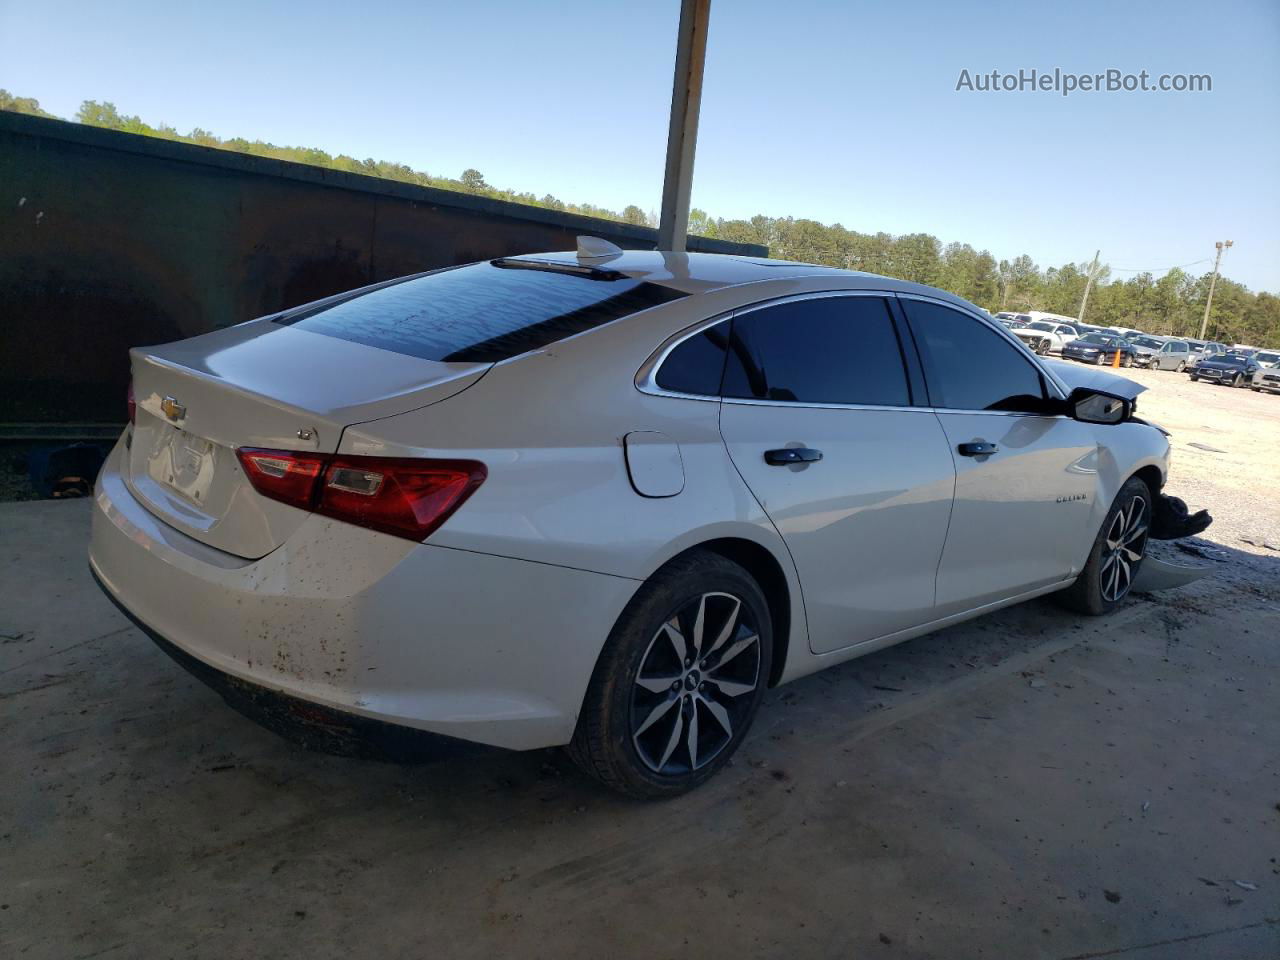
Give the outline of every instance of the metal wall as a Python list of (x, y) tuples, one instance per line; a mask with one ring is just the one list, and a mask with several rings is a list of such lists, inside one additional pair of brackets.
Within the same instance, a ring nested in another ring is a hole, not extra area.
[[(129, 347), (183, 338), (382, 279), (473, 260), (538, 251), (574, 248), (576, 234), (595, 234), (626, 248), (654, 248), (654, 230), (466, 195), (0, 111), (0, 424), (24, 421), (122, 421)], [(690, 237), (689, 250), (764, 256), (766, 248)]]

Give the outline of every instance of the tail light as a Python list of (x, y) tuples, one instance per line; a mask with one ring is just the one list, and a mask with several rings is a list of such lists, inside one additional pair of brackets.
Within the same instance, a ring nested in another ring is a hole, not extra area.
[(251, 483), (259, 493), (300, 508), (374, 530), (419, 541), (425, 540), (477, 489), (487, 476), (486, 466), (478, 461), (317, 455), (302, 452), (241, 448), (237, 454)]
[(133, 384), (131, 379), (127, 389), (127, 394), (126, 398), (127, 406), (128, 421), (131, 425), (136, 423), (136, 402)]
[(250, 448), (239, 448), (237, 455), (251, 483), (258, 492), (270, 498), (307, 510), (313, 510), (314, 496), (318, 480), (328, 458), (324, 456), (290, 451), (279, 451)]

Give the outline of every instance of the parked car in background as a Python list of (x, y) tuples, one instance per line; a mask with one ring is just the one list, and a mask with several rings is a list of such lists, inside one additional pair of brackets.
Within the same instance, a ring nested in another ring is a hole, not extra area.
[(1185, 340), (1177, 339), (1166, 339), (1158, 352), (1149, 365), (1153, 369), (1172, 370), (1178, 373), (1184, 372), (1192, 361), (1193, 356), (1190, 346)]
[(1280, 393), (1280, 364), (1273, 364), (1265, 366), (1260, 364), (1258, 370), (1254, 373), (1250, 383), (1250, 388), (1256, 392)]
[(1011, 331), (1039, 355), (1060, 354), (1066, 343), (1079, 337), (1075, 327), (1066, 324), (1043, 320), (1031, 320), (1033, 321)]
[(1192, 352), (1192, 361), (1198, 361), (1210, 357), (1230, 352), (1226, 346), (1218, 342), (1189, 339), (1185, 341), (1190, 345)]
[(1133, 366), (1136, 349), (1132, 344), (1120, 337), (1103, 333), (1090, 333), (1065, 345), (1061, 353), (1064, 358), (1101, 365), (1113, 363), (1115, 357), (1119, 353), (1121, 366), (1128, 367)]
[(171, 656), (242, 709), (280, 724), (303, 723), (313, 741), (347, 745), (371, 728), (527, 750), (564, 745), (586, 772), (631, 797), (671, 797), (708, 780), (737, 750), (769, 688), (874, 650), (1040, 595), (1060, 592), (1065, 605), (1092, 615), (1117, 610), (1135, 584), (1150, 535), (1158, 533), (1169, 452), (1167, 433), (1135, 416), (1137, 383), (1041, 360), (978, 307), (938, 289), (863, 273), (740, 256), (632, 251), (584, 237), (575, 251), (506, 257), (391, 280), (179, 342), (133, 349), (129, 423), (96, 480), (89, 565), (102, 588)]
[(1280, 351), (1266, 350), (1257, 350), (1253, 355), (1253, 359), (1258, 363), (1260, 367), (1269, 368), (1280, 367)]
[(1023, 313), (1006, 312), (995, 313), (994, 317), (1011, 330), (1023, 327), (1031, 321), (1031, 317), (1027, 314)]
[(1153, 367), (1165, 343), (1160, 339), (1139, 333), (1125, 338), (1135, 349), (1134, 365), (1147, 368)]
[(1260, 368), (1257, 362), (1249, 357), (1238, 354), (1223, 353), (1203, 358), (1196, 363), (1188, 372), (1192, 381), (1204, 380), (1209, 382), (1224, 383), (1236, 387), (1244, 386), (1252, 381), (1253, 376)]

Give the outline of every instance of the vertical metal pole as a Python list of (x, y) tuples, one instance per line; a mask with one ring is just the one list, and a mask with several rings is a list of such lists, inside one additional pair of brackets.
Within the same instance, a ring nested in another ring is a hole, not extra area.
[(1210, 286), (1207, 297), (1206, 304), (1198, 339), (1204, 340), (1210, 315), (1212, 300), (1217, 278), (1218, 278), (1220, 262), (1225, 248), (1228, 248), (1233, 245), (1233, 241), (1216, 242), (1217, 252)]
[(1079, 313), (1078, 320), (1083, 324), (1089, 295), (1092, 284), (1097, 272), (1098, 261), (1100, 256), (1100, 250), (1098, 250), (1090, 267)]
[(658, 249), (683, 252), (686, 246), (687, 231), (709, 16), (710, 0), (682, 0), (676, 55), (664, 187), (658, 232)]

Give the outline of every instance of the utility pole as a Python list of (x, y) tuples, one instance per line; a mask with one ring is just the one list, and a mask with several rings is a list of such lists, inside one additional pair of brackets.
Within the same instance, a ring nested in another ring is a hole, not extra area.
[(709, 16), (710, 0), (682, 0), (678, 34), (664, 185), (658, 232), (658, 249), (684, 252), (686, 245), (690, 200)]
[(1088, 273), (1086, 285), (1083, 296), (1078, 318), (1079, 322), (1083, 323), (1085, 318), (1085, 313), (1089, 296), (1090, 290), (1098, 271), (1098, 264), (1101, 250), (1097, 250), (1094, 257)]
[(1204, 340), (1209, 319), (1213, 295), (1219, 273), (1220, 262), (1225, 250), (1233, 246), (1233, 241), (1220, 241), (1215, 244), (1217, 250), (1210, 287), (1207, 296), (1206, 305), (1198, 339)]

